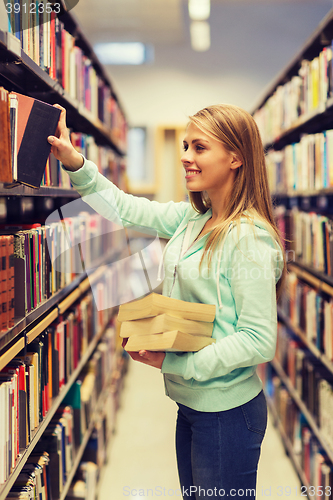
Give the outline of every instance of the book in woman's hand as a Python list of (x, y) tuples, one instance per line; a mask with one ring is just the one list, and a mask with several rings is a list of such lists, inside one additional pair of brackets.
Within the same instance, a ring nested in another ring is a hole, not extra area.
[(215, 305), (205, 304), (193, 302), (189, 302), (169, 297), (154, 293), (152, 293), (144, 297), (144, 298), (120, 305), (119, 309), (118, 320), (120, 322), (152, 317), (165, 313), (175, 317), (196, 321), (213, 322), (215, 317)]
[(120, 334), (122, 338), (128, 338), (125, 348), (128, 351), (138, 351), (142, 350), (161, 351), (182, 352), (197, 351), (215, 342), (212, 338), (213, 323), (215, 316), (215, 305), (188, 302), (153, 293), (143, 298), (120, 306), (118, 319), (121, 323)]
[(195, 352), (215, 342), (215, 339), (197, 335), (193, 335), (174, 330), (176, 331), (168, 331), (163, 333), (147, 335), (133, 335), (129, 337), (124, 350), (131, 352), (137, 352), (141, 350), (175, 352)]
[(213, 323), (211, 322), (197, 321), (189, 320), (172, 316), (169, 314), (161, 314), (154, 317), (122, 322), (120, 329), (120, 336), (126, 338), (135, 335), (159, 334), (168, 331), (177, 330), (183, 333), (194, 335), (198, 335), (206, 337), (211, 337), (213, 328)]
[(10, 107), (11, 160), (12, 164), (11, 175), (13, 183), (20, 183), (35, 188), (39, 188), (43, 177), (46, 165), (47, 159), (50, 153), (51, 147), (47, 139), (49, 135), (53, 135), (56, 131), (60, 115), (60, 109), (39, 100), (14, 92), (9, 93)]

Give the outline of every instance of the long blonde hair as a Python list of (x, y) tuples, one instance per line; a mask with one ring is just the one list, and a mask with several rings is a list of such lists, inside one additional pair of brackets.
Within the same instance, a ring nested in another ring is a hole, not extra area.
[[(285, 283), (287, 272), (285, 254), (281, 236), (274, 219), (270, 192), (268, 185), (264, 150), (258, 128), (252, 116), (243, 109), (233, 105), (225, 104), (208, 106), (189, 117), (190, 121), (206, 134), (222, 143), (226, 150), (235, 154), (242, 162), (242, 166), (238, 168), (232, 191), (229, 196), (227, 207), (223, 220), (217, 224), (207, 239), (202, 260), (208, 255), (210, 261), (213, 250), (222, 242), (231, 222), (236, 222), (239, 231), (241, 217), (247, 217), (252, 224), (254, 218), (262, 221), (281, 248), (283, 255), (283, 270), (276, 287), (277, 299), (281, 296)], [(194, 209), (200, 213), (204, 213), (212, 207), (206, 192), (189, 192), (189, 199)]]

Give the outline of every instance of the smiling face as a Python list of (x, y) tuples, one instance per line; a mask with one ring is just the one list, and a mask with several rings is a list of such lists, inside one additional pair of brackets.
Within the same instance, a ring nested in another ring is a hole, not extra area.
[(237, 169), (242, 163), (236, 156), (225, 148), (222, 143), (201, 131), (194, 123), (190, 122), (187, 128), (183, 143), (184, 147), (184, 153), (181, 159), (185, 170), (186, 188), (193, 192), (206, 191), (211, 198), (216, 192), (226, 196), (231, 188), (237, 173)]

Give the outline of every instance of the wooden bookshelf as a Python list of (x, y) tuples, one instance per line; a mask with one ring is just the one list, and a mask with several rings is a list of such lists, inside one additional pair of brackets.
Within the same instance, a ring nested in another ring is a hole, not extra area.
[(287, 389), (292, 398), (308, 422), (309, 426), (329, 458), (333, 463), (333, 450), (326, 441), (325, 437), (317, 425), (313, 417), (310, 413), (305, 404), (301, 399), (296, 390), (293, 386), (290, 380), (282, 368), (278, 361), (275, 358), (271, 363), (278, 376), (284, 385)]
[(296, 273), (299, 278), (307, 282), (319, 291), (321, 291), (332, 297), (333, 297), (333, 278), (322, 273), (298, 262), (293, 262), (288, 265), (289, 270)]
[(292, 324), (289, 318), (278, 308), (278, 318), (288, 329), (294, 333), (311, 352), (317, 359), (321, 361), (324, 366), (333, 374), (333, 362), (329, 360), (325, 354), (323, 353), (307, 338), (305, 333), (297, 326)]
[[(311, 60), (316, 57), (325, 45), (329, 45), (333, 39), (333, 9), (332, 9), (319, 24), (314, 32), (309, 36), (307, 40), (287, 65), (266, 88), (258, 100), (252, 111), (253, 114), (262, 107), (279, 86), (291, 80), (292, 77), (298, 74), (302, 60)], [(312, 110), (309, 114), (300, 116), (290, 128), (284, 131), (270, 143), (265, 144), (265, 148), (281, 149), (284, 145), (299, 141), (300, 135), (305, 132), (308, 133), (315, 133), (325, 129), (326, 126), (333, 126), (333, 118), (332, 114), (333, 98), (329, 98), (325, 105), (319, 106), (317, 110)]]
[(327, 45), (333, 38), (333, 8), (319, 24), (300, 49), (293, 57), (286, 67), (281, 70), (281, 71), (266, 88), (258, 100), (254, 108), (254, 111), (263, 106), (263, 105), (273, 93), (278, 86), (290, 80), (292, 76), (297, 75), (300, 63), (304, 59), (312, 59), (317, 55), (324, 45)]
[(266, 142), (264, 146), (266, 150), (273, 148), (276, 150), (280, 150), (285, 146), (294, 142), (299, 142), (301, 135), (305, 133), (309, 133), (314, 134), (323, 130), (333, 127), (333, 103), (330, 99), (325, 105), (310, 113), (299, 117), (297, 121), (289, 129), (285, 130), (271, 142)]
[[(75, 287), (73, 291), (66, 296), (59, 304), (55, 302), (56, 307), (50, 311), (47, 315), (33, 323), (34, 326), (30, 329), (23, 328), (18, 334), (18, 338), (15, 343), (0, 356), (0, 371), (28, 344), (30, 343), (52, 323), (59, 315), (64, 313), (75, 301), (79, 299), (81, 295), (87, 291), (91, 284), (92, 284), (100, 277), (103, 272), (104, 267), (100, 267), (90, 278), (85, 279), (82, 283), (82, 289), (80, 283)], [(89, 284), (86, 283), (88, 280)]]
[(16, 186), (11, 188), (7, 188), (5, 184), (0, 183), (0, 196), (12, 196), (19, 197), (24, 196), (31, 197), (31, 196), (56, 198), (60, 197), (65, 198), (75, 199), (79, 198), (79, 194), (75, 190), (71, 189), (67, 189), (55, 187), (44, 186), (37, 189), (22, 185)]
[[(333, 92), (332, 81), (323, 79), (328, 87), (321, 87), (313, 101), (307, 93), (308, 88), (304, 89), (304, 82), (311, 81), (313, 68), (312, 61), (320, 55), (324, 47), (328, 47), (329, 59), (333, 41), (333, 9), (331, 9), (300, 49), (286, 66), (267, 87), (252, 110), (253, 115), (260, 111), (256, 116), (264, 138), (264, 147), (268, 153), (281, 150), (287, 146), (299, 142), (304, 134), (317, 134), (333, 128)], [(288, 211), (295, 207), (306, 212), (312, 211), (332, 217), (332, 187), (316, 189), (289, 190), (289, 186), (302, 186), (304, 182), (300, 183), (296, 173), (305, 170), (305, 164), (302, 169), (292, 172), (286, 172), (289, 153), (298, 154), (299, 150), (291, 148), (276, 157), (272, 155), (270, 166), (272, 174), (271, 180), (273, 207), (284, 206)], [(307, 421), (312, 433), (328, 456), (328, 460), (333, 463), (333, 450), (288, 377), (276, 359), (271, 362), (274, 371)], [(333, 297), (333, 278), (299, 261), (288, 262), (288, 271), (295, 273), (297, 277), (322, 294), (326, 294), (328, 298)], [(333, 362), (310, 340), (302, 329), (292, 323), (290, 318), (278, 307), (278, 319), (327, 370), (327, 379), (333, 372)], [(273, 399), (267, 398), (267, 400), (287, 452), (302, 483), (309, 488), (302, 466), (295, 458), (292, 448), (278, 418)], [(330, 178), (324, 168), (328, 168), (328, 162), (319, 162), (316, 155), (316, 169), (311, 163), (309, 173), (316, 182), (311, 181), (311, 185), (326, 185), (325, 181)], [(294, 100), (288, 109), (288, 92), (297, 90), (306, 93), (297, 97), (298, 109)], [(332, 69), (326, 61), (319, 69), (327, 78), (326, 67)], [(279, 88), (289, 83), (290, 88)], [(267, 101), (277, 92), (276, 98)], [(291, 83), (293, 77), (300, 77)], [(323, 172), (328, 176), (324, 180)], [(285, 217), (277, 213), (277, 217)], [(328, 78), (332, 78), (332, 71)], [(299, 72), (302, 67), (304, 72)], [(263, 109), (266, 103), (268, 107)]]
[[(105, 402), (106, 397), (114, 381), (117, 377), (117, 368), (111, 374), (102, 391), (99, 397), (93, 414), (88, 428), (83, 437), (82, 442), (78, 451), (77, 452), (73, 466), (64, 486), (59, 500), (65, 500), (67, 494), (79, 465), (88, 442), (97, 420), (98, 415), (103, 409)], [(117, 356), (117, 354), (114, 355)]]
[(302, 204), (302, 199), (308, 197), (321, 197), (332, 196), (333, 194), (333, 187), (328, 187), (330, 188), (324, 188), (316, 190), (309, 190), (301, 191), (297, 190), (288, 192), (275, 192), (271, 193), (273, 198), (300, 198)]
[(0, 500), (4, 500), (12, 487), (31, 453), (44, 432), (62, 401), (69, 390), (94, 351), (99, 341), (102, 337), (105, 331), (105, 327), (107, 326), (108, 322), (94, 337), (89, 345), (87, 350), (81, 359), (77, 367), (71, 375), (67, 383), (61, 390), (57, 397), (52, 401), (52, 406), (43, 420), (35, 431), (32, 439), (28, 446), (21, 455), (21, 456), (14, 470), (7, 480), (3, 485), (0, 485)]
[[(50, 104), (58, 103), (67, 109), (67, 123), (74, 131), (93, 136), (96, 145), (109, 147), (118, 158), (125, 155), (124, 147), (114, 129), (109, 129), (106, 125), (63, 89), (59, 82), (54, 80), (23, 51), (19, 40), (10, 33), (0, 31), (0, 84), (10, 91), (15, 91), (44, 101)], [(93, 284), (103, 276), (105, 266), (119, 259), (123, 250), (122, 248), (113, 248), (89, 267), (93, 270), (78, 276), (70, 283), (23, 317), (16, 317), (14, 326), (5, 332), (0, 332), (0, 371), (23, 349), (27, 348), (40, 334), (89, 290)], [(51, 407), (42, 421), (34, 431), (30, 443), (20, 455), (14, 469), (4, 484), (0, 486), (0, 500), (4, 500), (17, 479), (28, 458), (41, 438), (65, 396), (94, 352), (103, 335), (112, 315), (116, 315), (117, 307), (109, 309), (105, 317), (106, 323), (92, 338), (77, 367), (71, 374), (66, 384), (52, 401)], [(32, 198), (36, 214), (43, 203), (39, 198), (51, 198), (52, 204), (64, 204), (80, 197), (75, 190), (58, 187), (43, 187), (35, 189), (20, 185), (10, 188), (4, 184), (0, 184), (0, 197), (6, 201), (8, 207), (17, 204), (22, 197)], [(59, 0), (62, 6), (59, 17), (65, 28), (75, 39), (75, 44), (81, 48), (90, 61), (98, 76), (109, 89), (112, 97), (115, 101), (120, 113), (125, 117), (123, 108), (115, 92), (107, 74), (81, 30), (73, 12), (66, 12), (65, 1)], [(106, 393), (111, 385), (107, 385), (102, 392), (87, 431), (84, 436), (72, 469), (62, 493), (61, 500), (65, 498), (96, 421), (98, 410), (104, 407)], [(119, 375), (118, 367), (115, 369), (107, 383), (115, 384)], [(5, 224), (15, 223), (9, 210), (9, 216)], [(51, 207), (42, 208), (44, 216)], [(116, 352), (115, 357), (120, 356), (121, 352)], [(34, 222), (32, 214), (30, 222)], [(24, 222), (28, 222), (25, 217)]]
[(103, 265), (118, 259), (121, 253), (118, 249), (112, 249), (108, 255), (104, 256), (94, 263), (92, 268), (99, 268), (87, 277), (86, 273), (77, 277), (68, 285), (57, 292), (24, 317), (18, 320), (14, 326), (6, 332), (0, 333), (0, 370), (5, 366), (1, 362), (1, 353), (7, 347), (12, 347), (13, 341), (18, 338), (24, 333), (29, 336), (30, 329), (38, 322), (45, 320), (45, 315), (50, 313), (54, 307), (61, 314), (82, 294), (89, 289), (90, 285), (102, 275), (103, 271)]
[(10, 343), (22, 334), (26, 329), (39, 320), (59, 302), (63, 298), (78, 286), (82, 278), (78, 277), (72, 282), (64, 288), (60, 290), (53, 295), (48, 299), (33, 310), (24, 317), (20, 319), (16, 318), (16, 322), (14, 326), (6, 332), (2, 332), (0, 335), (0, 352), (6, 348)]
[(72, 10), (68, 13), (64, 0), (60, 0), (62, 8), (61, 12), (59, 17), (64, 24), (66, 30), (70, 33), (75, 36), (76, 43), (84, 52), (88, 56), (91, 61), (93, 66), (97, 73), (107, 84), (111, 88), (113, 96), (116, 98), (117, 103), (124, 115), (125, 113), (124, 108), (121, 101), (119, 97), (114, 90), (113, 86), (106, 71), (104, 67), (100, 62), (93, 49), (91, 45), (82, 31), (78, 21), (75, 14)]
[(18, 50), (16, 40), (19, 42), (12, 34), (0, 31), (0, 83), (11, 87), (13, 90), (44, 101), (50, 104), (59, 104), (67, 109), (67, 115), (72, 127), (84, 133), (93, 135), (100, 144), (110, 146), (118, 155), (124, 155), (124, 151), (118, 146), (117, 142), (112, 133), (101, 121), (91, 117), (90, 113), (75, 99), (68, 95), (58, 82), (54, 80), (29, 57), (19, 46)]
[[(265, 393), (267, 403), (271, 414), (273, 418), (273, 422), (279, 433), (286, 452), (291, 460), (296, 471), (302, 484), (306, 487), (306, 491), (309, 492), (309, 484), (302, 469), (300, 462), (297, 456), (294, 451), (292, 444), (286, 434), (282, 424), (278, 415), (272, 399)], [(307, 494), (307, 498), (312, 499)]]

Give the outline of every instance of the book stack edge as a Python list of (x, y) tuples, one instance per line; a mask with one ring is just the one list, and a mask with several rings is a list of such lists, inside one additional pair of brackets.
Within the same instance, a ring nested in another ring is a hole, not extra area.
[(188, 302), (153, 293), (136, 301), (121, 305), (119, 309), (118, 320), (121, 324), (120, 331), (120, 336), (127, 339), (125, 351), (138, 351), (142, 350), (176, 352), (195, 352), (215, 342), (212, 337), (213, 323), (215, 316), (215, 306), (204, 304)]

